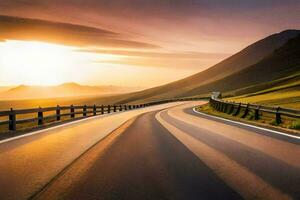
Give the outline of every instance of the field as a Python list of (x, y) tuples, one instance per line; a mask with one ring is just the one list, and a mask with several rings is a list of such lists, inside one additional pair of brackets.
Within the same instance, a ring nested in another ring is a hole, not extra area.
[(76, 97), (60, 98), (38, 99), (16, 100), (14, 100), (0, 101), (0, 111), (7, 110), (11, 109), (9, 108), (18, 109), (34, 108), (43, 107), (48, 107), (60, 105), (60, 106), (81, 105), (89, 105), (114, 104), (117, 100), (118, 99), (117, 95), (113, 95), (109, 96), (108, 95), (104, 95), (102, 96), (94, 96)]
[(233, 98), (229, 98), (229, 99), (237, 102), (252, 103), (256, 103), (262, 105), (267, 105), (285, 107), (287, 108), (300, 109), (300, 88), (298, 87), (294, 87), (296, 88), (292, 88), (263, 94), (246, 96), (248, 95)]
[(248, 94), (240, 96), (227, 98), (229, 100), (246, 103), (255, 103), (263, 105), (278, 106), (289, 108), (298, 109), (300, 109), (300, 84), (299, 75), (297, 75), (294, 79), (287, 81), (283, 82), (285, 83), (276, 84), (272, 87), (262, 90), (258, 92)]

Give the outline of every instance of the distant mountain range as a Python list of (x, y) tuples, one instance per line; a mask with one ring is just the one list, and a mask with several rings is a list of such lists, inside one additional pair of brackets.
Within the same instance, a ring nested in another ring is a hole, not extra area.
[(300, 72), (299, 59), (300, 61), (300, 54), (299, 49), (300, 45), (299, 40), (300, 30), (287, 30), (282, 32), (271, 35), (247, 47), (241, 51), (208, 69), (186, 78), (164, 85), (133, 93), (120, 96), (119, 103), (147, 101), (180, 97), (209, 95), (208, 94), (213, 91), (219, 91), (235, 95), (258, 91), (269, 86), (267, 83), (274, 80), (283, 78)]
[(0, 100), (17, 99), (34, 99), (51, 98), (64, 97), (87, 96), (92, 96), (114, 94), (126, 93), (136, 91), (142, 88), (125, 87), (115, 86), (93, 86), (81, 85), (76, 83), (70, 82), (72, 83), (65, 83), (60, 85), (54, 86), (35, 86), (21, 85), (13, 88), (7, 87), (0, 87)]

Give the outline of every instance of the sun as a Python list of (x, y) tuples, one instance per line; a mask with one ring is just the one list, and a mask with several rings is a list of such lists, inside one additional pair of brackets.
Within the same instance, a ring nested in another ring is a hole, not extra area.
[[(95, 53), (86, 51), (82, 51), (81, 47), (67, 46), (37, 41), (6, 40), (6, 41), (0, 43), (0, 85), (18, 85), (22, 84), (29, 85), (39, 85), (43, 86), (50, 85), (57, 85), (66, 82), (76, 82), (85, 84), (86, 83), (103, 81), (103, 84), (110, 84), (109, 82), (113, 80), (118, 80), (124, 73), (123, 70), (110, 65), (106, 62), (122, 59), (123, 58), (117, 55)], [(118, 70), (118, 76), (115, 76), (115, 71)], [(108, 61), (102, 63), (97, 61)], [(121, 70), (123, 73), (119, 73)]]
[(24, 83), (32, 85), (51, 85), (59, 83), (63, 81), (63, 77), (65, 74), (63, 69), (67, 66), (71, 65), (74, 58), (73, 52), (73, 48), (60, 45), (53, 44), (42, 42), (30, 41), (7, 41), (0, 44), (0, 70), (1, 74), (4, 74), (14, 80), (10, 80), (13, 82), (17, 82)]

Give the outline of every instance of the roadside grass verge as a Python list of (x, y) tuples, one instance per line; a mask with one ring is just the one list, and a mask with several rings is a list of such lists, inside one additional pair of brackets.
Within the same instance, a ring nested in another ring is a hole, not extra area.
[(254, 112), (250, 111), (246, 117), (242, 118), (244, 111), (242, 108), (239, 115), (235, 116), (231, 115), (233, 114), (229, 114), (217, 111), (213, 109), (208, 103), (203, 105), (196, 107), (196, 110), (207, 114), (232, 120), (246, 123), (262, 127), (279, 130), (284, 131), (286, 131), (293, 134), (300, 134), (300, 120), (296, 120), (288, 117), (282, 116), (282, 123), (278, 124), (276, 124), (274, 114), (263, 113), (263, 115), (260, 114), (260, 119), (258, 120), (254, 120)]

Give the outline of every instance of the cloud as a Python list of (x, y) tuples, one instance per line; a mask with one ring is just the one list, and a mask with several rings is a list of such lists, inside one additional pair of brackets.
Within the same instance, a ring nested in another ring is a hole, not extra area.
[(82, 49), (79, 51), (86, 52), (96, 53), (105, 54), (109, 54), (125, 56), (136, 57), (153, 58), (153, 59), (157, 58), (172, 59), (219, 59), (230, 56), (231, 54), (220, 53), (216, 53), (196, 52), (191, 51), (171, 52), (160, 52), (146, 51), (120, 50), (108, 49), (110, 50), (102, 49)]
[(147, 67), (156, 68), (167, 68), (176, 70), (180, 69), (199, 70), (199, 71), (203, 70), (219, 61), (220, 59), (215, 58), (197, 59), (190, 59), (174, 58), (150, 57), (126, 57), (116, 60), (105, 60), (95, 61), (96, 63), (103, 64), (111, 64), (125, 66)]
[(158, 46), (153, 44), (131, 40), (130, 38), (126, 39), (123, 35), (118, 33), (103, 29), (67, 23), (62, 23), (43, 20), (35, 19), (24, 18), (9, 16), (0, 16), (0, 40), (14, 39), (17, 40), (36, 40), (56, 43), (74, 46), (88, 46), (107, 47), (130, 48), (158, 48)]

